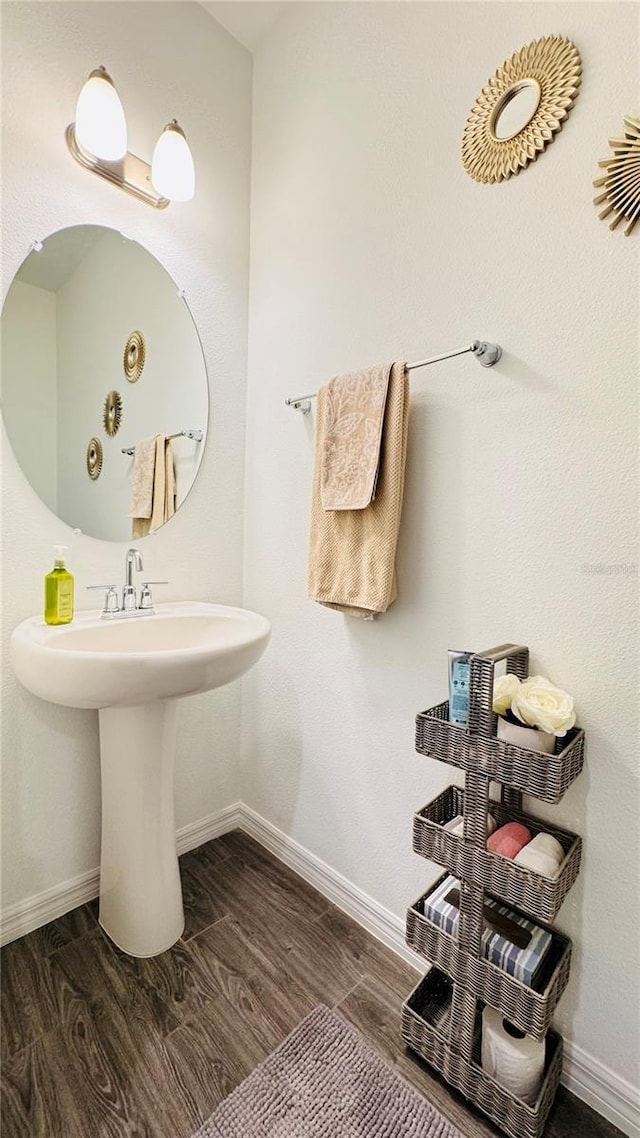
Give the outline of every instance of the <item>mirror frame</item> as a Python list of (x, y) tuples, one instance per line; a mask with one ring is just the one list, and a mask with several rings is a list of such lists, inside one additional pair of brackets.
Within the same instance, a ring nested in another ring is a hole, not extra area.
[(629, 237), (640, 220), (640, 118), (625, 116), (624, 121), (625, 131), (624, 138), (610, 139), (609, 144), (612, 150), (612, 156), (598, 163), (600, 167), (605, 169), (606, 173), (593, 182), (594, 187), (604, 189), (594, 200), (594, 204), (598, 206), (606, 202), (605, 207), (599, 214), (599, 218), (603, 220), (613, 212), (614, 216), (608, 227), (614, 231), (621, 222), (626, 222), (624, 235)]
[[(578, 48), (565, 37), (549, 36), (533, 42), (519, 50), (496, 71), (478, 97), (468, 118), (462, 140), (462, 162), (467, 173), (476, 181), (483, 183), (497, 183), (516, 175), (542, 152), (562, 127), (577, 96), (581, 81), (582, 65)], [(497, 139), (495, 128), (500, 113), (523, 87), (533, 83), (539, 87), (540, 96), (536, 110), (524, 127), (508, 138)]]

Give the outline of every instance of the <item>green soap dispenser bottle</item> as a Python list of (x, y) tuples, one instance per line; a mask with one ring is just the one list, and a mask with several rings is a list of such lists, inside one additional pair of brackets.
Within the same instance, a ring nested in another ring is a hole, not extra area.
[(58, 625), (70, 623), (73, 619), (74, 611), (74, 579), (66, 567), (67, 546), (54, 546), (55, 561), (53, 570), (45, 577), (45, 610), (44, 615), (45, 623), (49, 625)]

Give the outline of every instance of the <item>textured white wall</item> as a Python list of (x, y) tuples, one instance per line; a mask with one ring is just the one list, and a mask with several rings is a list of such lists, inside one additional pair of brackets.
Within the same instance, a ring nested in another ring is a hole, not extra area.
[[(251, 298), (246, 485), (245, 603), (273, 619), (273, 638), (261, 668), (246, 678), (243, 699), (243, 796), (250, 805), (398, 915), (437, 872), (411, 853), (411, 814), (456, 777), (451, 770), (413, 753), (413, 714), (446, 696), (447, 648), (482, 649), (511, 639), (531, 646), (533, 667), (573, 693), (589, 740), (586, 770), (556, 809), (529, 803), (534, 812), (584, 834), (584, 870), (560, 913), (559, 925), (575, 939), (574, 970), (557, 1018), (570, 1039), (633, 1084), (638, 1020), (638, 785), (636, 715), (637, 598), (635, 508), (638, 348), (638, 245), (597, 220), (591, 182), (624, 115), (639, 109), (637, 6), (629, 4), (290, 3), (255, 58)], [(486, 372), (467, 356), (413, 374), (406, 500), (399, 555), (400, 599), (380, 621), (363, 624), (305, 600), (313, 423), (284, 408), (283, 396), (313, 390), (328, 376), (389, 358), (415, 359), (470, 342), (476, 336), (499, 340), (506, 352), (499, 368)], [(460, 139), (469, 108), (494, 69), (516, 49), (541, 35), (561, 33), (574, 39), (583, 56), (585, 84), (565, 128), (538, 162), (504, 185), (480, 186), (460, 166)]]
[[(170, 579), (163, 596), (240, 603), (242, 594), (242, 504), (247, 315), (251, 84), (251, 57), (195, 3), (2, 3), (3, 155), (3, 298), (32, 241), (69, 224), (93, 223), (123, 230), (148, 248), (184, 289), (203, 341), (211, 394), (209, 441), (198, 481), (184, 507), (170, 525), (141, 543), (149, 576)], [(85, 585), (123, 577), (126, 542), (112, 544), (73, 535), (38, 499), (18, 467), (9, 444), (4, 443), (3, 500), (3, 907), (18, 902), (97, 866), (99, 854), (99, 773), (97, 715), (51, 706), (32, 697), (15, 683), (8, 660), (9, 635), (17, 622), (42, 609), (42, 577), (50, 570), (52, 544), (69, 543), (79, 608), (94, 605)], [(83, 170), (68, 155), (63, 131), (73, 118), (78, 91), (90, 69), (103, 63), (112, 74), (128, 115), (130, 149), (149, 160), (160, 129), (175, 115), (184, 126), (195, 157), (198, 181), (195, 201), (156, 212)], [(235, 798), (240, 706), (239, 685), (187, 701), (180, 706), (176, 785), (177, 825), (185, 825), (223, 807)]]
[(56, 297), (51, 291), (17, 280), (3, 310), (1, 349), (2, 412), (3, 420), (21, 455), (22, 469), (34, 488), (48, 506), (55, 511), (57, 498), (57, 364)]

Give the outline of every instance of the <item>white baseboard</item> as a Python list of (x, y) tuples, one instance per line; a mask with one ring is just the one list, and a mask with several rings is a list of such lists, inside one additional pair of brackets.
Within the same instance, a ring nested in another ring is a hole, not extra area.
[(187, 852), (234, 829), (241, 828), (244, 808), (243, 803), (237, 802), (197, 822), (188, 824), (177, 831), (176, 838), (177, 853), (180, 857)]
[(640, 1138), (640, 1091), (576, 1045), (565, 1039), (562, 1083), (575, 1095), (631, 1138)]
[(99, 891), (99, 869), (93, 869), (59, 885), (50, 888), (21, 902), (3, 908), (0, 923), (0, 944), (3, 945), (27, 934), (83, 904), (97, 896)]
[[(95, 868), (59, 885), (50, 888), (21, 902), (4, 908), (0, 916), (0, 946), (29, 933), (77, 907), (86, 903), (99, 895), (99, 868)], [(185, 853), (212, 839), (242, 825), (242, 803), (236, 803), (214, 814), (178, 829), (176, 836), (177, 855)]]
[[(177, 850), (180, 855), (235, 828), (243, 830), (418, 971), (424, 971), (424, 963), (405, 945), (403, 920), (378, 903), (326, 863), (243, 803), (238, 802), (215, 814), (181, 828), (176, 837)], [(569, 1090), (621, 1130), (629, 1138), (640, 1138), (640, 1094), (637, 1089), (577, 1046), (567, 1041), (562, 1082)], [(4, 944), (33, 930), (97, 896), (99, 888), (99, 872), (95, 869), (3, 910), (0, 920), (0, 943)]]

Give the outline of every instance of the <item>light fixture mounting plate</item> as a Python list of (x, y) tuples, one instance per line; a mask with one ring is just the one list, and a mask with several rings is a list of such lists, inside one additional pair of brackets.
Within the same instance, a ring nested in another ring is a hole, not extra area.
[(120, 161), (109, 161), (98, 158), (83, 149), (76, 139), (75, 124), (71, 123), (66, 130), (66, 138), (68, 149), (76, 161), (85, 168), (104, 178), (149, 205), (157, 209), (164, 209), (170, 204), (169, 200), (156, 192), (151, 181), (151, 165), (128, 151)]

